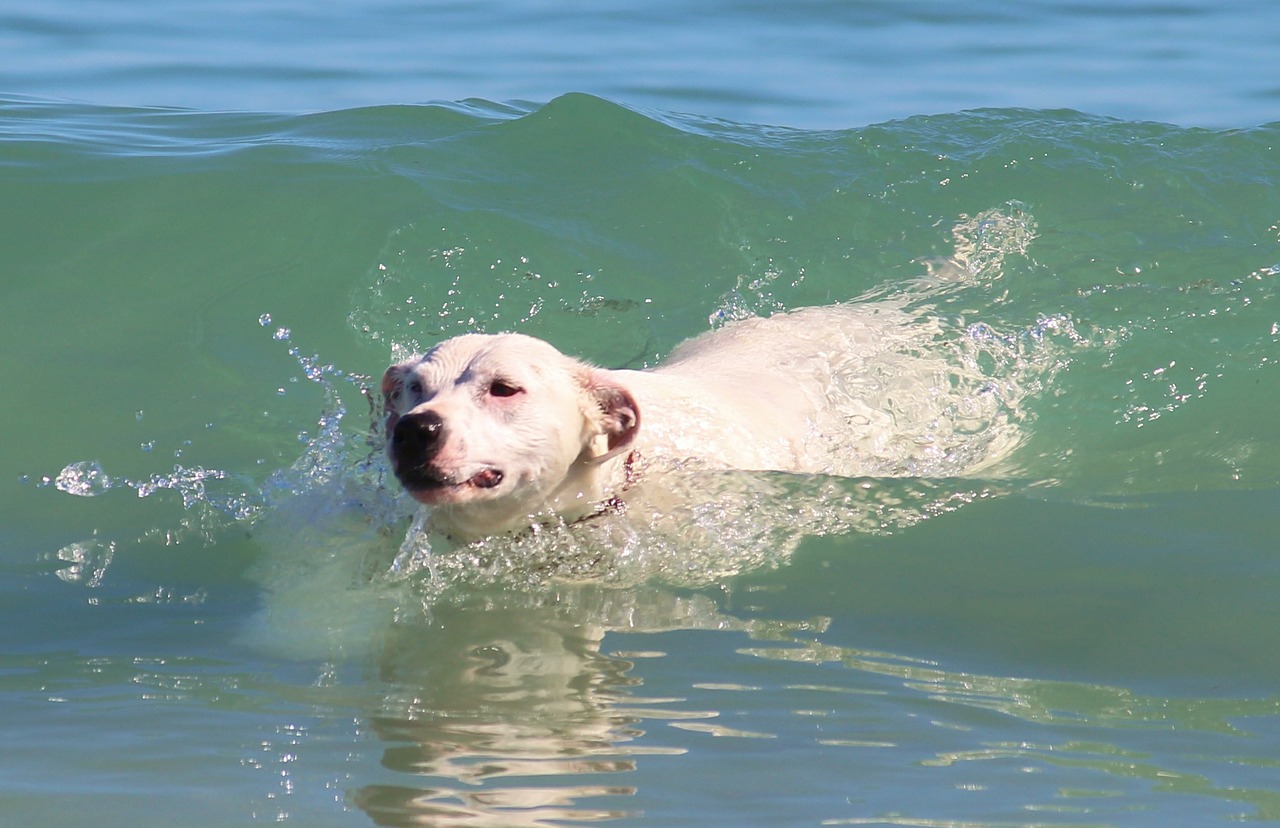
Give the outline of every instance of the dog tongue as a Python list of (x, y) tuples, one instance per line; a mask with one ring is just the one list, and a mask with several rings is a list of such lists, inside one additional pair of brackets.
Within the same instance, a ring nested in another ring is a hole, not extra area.
[(496, 486), (503, 480), (503, 473), (495, 469), (485, 469), (471, 478), (469, 482), (479, 488), (491, 488)]

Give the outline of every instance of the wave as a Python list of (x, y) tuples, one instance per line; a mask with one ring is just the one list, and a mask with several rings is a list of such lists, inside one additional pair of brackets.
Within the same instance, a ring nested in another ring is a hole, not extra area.
[[(0, 159), (29, 197), (36, 223), (53, 212), (57, 187), (76, 187), (94, 205), (133, 204), (109, 220), (160, 237), (197, 236), (186, 255), (207, 256), (223, 239), (199, 241), (200, 199), (253, 207), (266, 232), (244, 236), (256, 256), (278, 257), (270, 237), (293, 233), (301, 210), (313, 227), (359, 227), (364, 264), (325, 279), (346, 303), (333, 330), (298, 312), (276, 313), (328, 352), (306, 357), (263, 309), (229, 328), (239, 337), (256, 321), (294, 353), (300, 379), (321, 391), (303, 453), (284, 468), (207, 460), (125, 474), (100, 461), (80, 460), (29, 476), (69, 495), (114, 494), (121, 488), (153, 501), (176, 495), (181, 531), (211, 540), (232, 527), (322, 523), (329, 532), (361, 513), (374, 528), (373, 555), (392, 571), (421, 571), (420, 554), (399, 545), (409, 514), (369, 445), (363, 385), (387, 363), (452, 333), (519, 329), (609, 367), (652, 365), (683, 339), (728, 320), (829, 303), (898, 300), (941, 327), (935, 346), (1003, 388), (1023, 429), (1011, 462), (987, 482), (949, 480), (948, 475), (800, 480), (767, 475), (723, 480), (737, 503), (712, 501), (693, 523), (719, 513), (706, 533), (740, 556), (740, 565), (713, 555), (704, 561), (704, 581), (787, 558), (777, 534), (856, 532), (905, 525), (953, 504), (1010, 489), (1090, 500), (1140, 492), (1277, 485), (1280, 448), (1267, 419), (1276, 399), (1277, 304), (1276, 126), (1214, 131), (1119, 121), (1066, 111), (987, 110), (914, 118), (844, 131), (790, 130), (635, 110), (585, 95), (567, 95), (540, 107), (468, 101), (452, 105), (370, 108), (297, 116), (103, 108), (8, 98), (0, 104)], [(643, 547), (655, 562), (608, 577), (698, 579), (674, 562), (688, 540), (677, 532), (668, 543), (649, 535), (607, 540), (629, 561)], [(79, 564), (62, 571), (99, 579), (115, 537), (56, 553)], [(314, 234), (307, 259), (353, 261), (348, 237)], [(240, 367), (238, 383), (267, 392), (282, 385), (279, 368)], [(270, 275), (289, 291), (318, 292), (306, 269), (285, 267)], [(160, 279), (160, 292), (182, 297), (191, 281)], [(545, 547), (547, 559), (561, 555), (562, 537)], [(205, 301), (229, 303), (232, 286)]]

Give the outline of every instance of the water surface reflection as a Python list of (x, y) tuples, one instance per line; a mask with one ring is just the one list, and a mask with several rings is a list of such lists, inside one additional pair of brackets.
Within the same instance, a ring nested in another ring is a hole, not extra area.
[(417, 778), (422, 784), (371, 784), (359, 789), (353, 800), (380, 825), (528, 825), (605, 820), (633, 815), (625, 798), (637, 792), (625, 779), (641, 757), (683, 754), (686, 749), (646, 738), (646, 720), (682, 722), (715, 718), (717, 711), (690, 709), (682, 698), (646, 698), (638, 692), (642, 681), (633, 674), (635, 659), (660, 655), (653, 652), (609, 656), (600, 647), (611, 631), (641, 633), (685, 629), (731, 629), (749, 631), (752, 624), (721, 613), (709, 597), (657, 589), (614, 590), (578, 585), (537, 592), (484, 594), (435, 607), (429, 619), (397, 624), (390, 633), (379, 668), (381, 682), (394, 689), (369, 724), (374, 734), (387, 743), (381, 763), (388, 769)]

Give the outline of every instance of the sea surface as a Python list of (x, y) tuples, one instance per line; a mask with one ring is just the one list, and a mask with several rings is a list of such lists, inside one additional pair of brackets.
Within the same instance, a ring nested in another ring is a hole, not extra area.
[[(0, 824), (18, 826), (752, 826), (1192, 826), (1280, 819), (1280, 116), (1279, 5), (1243, 2), (951, 2), (464, 3), (52, 0), (35, 6), (0, 2), (0, 419)], [(856, 478), (755, 473), (691, 475), (688, 506), (657, 527), (627, 516), (460, 548), (433, 538), (389, 474), (379, 441), (377, 381), (388, 362), (457, 332), (519, 330), (610, 368), (653, 366), (681, 340), (742, 318), (831, 303), (900, 309), (922, 359), (952, 360), (987, 382), (949, 387), (957, 412), (996, 399), (1008, 434), (998, 464), (899, 465)]]

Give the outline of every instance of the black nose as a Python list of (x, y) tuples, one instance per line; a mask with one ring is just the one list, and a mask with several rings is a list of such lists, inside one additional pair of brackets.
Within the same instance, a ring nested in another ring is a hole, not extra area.
[(421, 463), (437, 454), (444, 437), (444, 422), (440, 416), (432, 410), (403, 416), (398, 421), (393, 431), (391, 447), (392, 452), (398, 459)]

